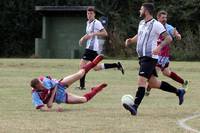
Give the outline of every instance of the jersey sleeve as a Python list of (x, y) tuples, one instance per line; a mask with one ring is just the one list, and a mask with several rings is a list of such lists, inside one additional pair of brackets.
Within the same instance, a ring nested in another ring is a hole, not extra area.
[(156, 21), (154, 27), (155, 25), (155, 30), (158, 35), (160, 35), (166, 31), (166, 30), (162, 24), (160, 22)]
[(167, 28), (167, 31), (170, 36), (173, 37), (174, 27), (173, 26), (168, 24), (166, 28)]
[(39, 108), (44, 107), (44, 104), (40, 98), (37, 92), (32, 92), (32, 102), (36, 108), (37, 109), (41, 109)]
[(54, 81), (48, 78), (45, 78), (43, 81), (43, 83), (46, 89), (50, 90), (50, 89), (55, 87), (57, 83)]
[(104, 29), (104, 28), (101, 22), (99, 21), (95, 21), (95, 28), (98, 32), (99, 31), (103, 29)]

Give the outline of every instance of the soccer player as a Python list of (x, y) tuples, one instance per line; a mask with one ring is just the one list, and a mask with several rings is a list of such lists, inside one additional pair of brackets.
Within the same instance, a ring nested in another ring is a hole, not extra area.
[[(187, 89), (188, 85), (188, 81), (186, 80), (185, 80), (173, 71), (170, 70), (169, 65), (169, 60), (170, 52), (169, 54), (170, 48), (170, 47), (171, 46), (167, 45), (163, 47), (160, 52), (159, 55), (158, 61), (156, 69), (159, 70), (161, 70), (164, 76), (166, 76), (172, 79), (181, 84), (182, 84), (182, 87)], [(157, 20), (164, 25), (165, 28), (168, 34), (174, 39), (181, 40), (181, 36), (177, 30), (173, 26), (168, 24), (167, 21), (167, 17), (168, 13), (166, 11), (162, 10), (157, 13)], [(163, 37), (161, 35), (158, 40), (158, 45), (163, 41)], [(150, 93), (151, 88), (147, 88), (146, 95), (148, 96)]]
[[(178, 89), (168, 83), (164, 81), (160, 81), (157, 79), (156, 66), (158, 58), (158, 55), (161, 49), (166, 45), (172, 43), (172, 38), (167, 34), (166, 30), (162, 24), (153, 18), (154, 5), (151, 3), (143, 3), (140, 9), (140, 16), (144, 19), (140, 21), (138, 29), (138, 33), (134, 37), (127, 39), (126, 40), (125, 45), (128, 46), (128, 45), (133, 43), (137, 43), (137, 48), (136, 48), (139, 58), (139, 63), (140, 67), (139, 70), (138, 85), (138, 89), (135, 96), (134, 105), (124, 104), (123, 103), (123, 107), (129, 111), (132, 115), (136, 115), (137, 114), (137, 110), (144, 97), (145, 93), (145, 89), (146, 89), (148, 85), (150, 88), (157, 88), (161, 90), (173, 93), (177, 95), (179, 100), (179, 105), (183, 104), (184, 99), (185, 91), (183, 88)], [(157, 41), (160, 35), (162, 35), (164, 39), (160, 44), (161, 45), (157, 45)]]
[[(32, 88), (32, 99), (34, 106), (35, 104), (36, 109), (40, 109), (42, 111), (50, 111), (54, 103), (60, 104), (61, 103), (71, 104), (75, 104), (86, 103), (87, 102), (98, 93), (105, 87), (108, 85), (106, 84), (101, 84), (97, 86), (92, 88), (90, 92), (87, 93), (83, 96), (78, 96), (67, 92), (66, 89), (72, 84), (76, 81), (78, 80), (85, 75), (88, 71), (94, 67), (103, 59), (102, 56), (97, 56), (93, 61), (89, 63), (84, 66), (76, 73), (66, 77), (60, 80), (53, 79), (50, 77), (42, 77), (31, 80), (30, 85)], [(58, 107), (57, 111), (62, 111), (62, 108)]]
[[(85, 43), (86, 41), (86, 48), (84, 53), (80, 62), (80, 68), (86, 64), (91, 61), (99, 54), (100, 54), (101, 51), (98, 37), (105, 37), (108, 35), (105, 29), (99, 20), (95, 19), (95, 10), (93, 7), (89, 7), (87, 10), (87, 17), (88, 21), (87, 22), (86, 33), (79, 41), (79, 45), (82, 45), (84, 41)], [(116, 62), (118, 63), (110, 63), (112, 64), (104, 63), (100, 64), (95, 67), (94, 70), (97, 71), (104, 69), (116, 68), (122, 72), (122, 74), (124, 74), (124, 70), (120, 62)], [(81, 89), (85, 89), (85, 76), (83, 76), (80, 80), (80, 87), (77, 88)]]

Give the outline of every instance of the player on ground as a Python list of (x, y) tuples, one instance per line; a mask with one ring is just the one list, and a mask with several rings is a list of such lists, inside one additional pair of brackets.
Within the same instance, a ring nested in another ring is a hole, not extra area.
[[(59, 104), (61, 103), (72, 104), (76, 104), (85, 103), (87, 102), (105, 87), (108, 85), (106, 84), (101, 84), (97, 86), (92, 88), (90, 92), (87, 93), (83, 96), (79, 96), (69, 93), (65, 91), (69, 86), (82, 77), (91, 69), (97, 65), (103, 58), (99, 55), (91, 62), (87, 64), (81, 69), (76, 73), (66, 77), (60, 80), (53, 79), (50, 77), (42, 77), (33, 79), (30, 84), (32, 88), (32, 99), (34, 106), (35, 104), (36, 109), (40, 109), (42, 111), (49, 111), (52, 107), (54, 102), (55, 103)], [(62, 111), (62, 108), (58, 107), (57, 111)]]
[[(80, 62), (80, 68), (86, 64), (91, 61), (99, 54), (100, 54), (100, 49), (101, 51), (99, 44), (99, 37), (106, 37), (107, 35), (107, 33), (105, 29), (99, 20), (95, 19), (95, 10), (93, 7), (89, 7), (87, 10), (87, 17), (88, 21), (87, 22), (86, 33), (79, 41), (79, 45), (82, 45), (84, 41), (85, 43), (86, 41), (86, 46), (85, 53), (84, 53), (82, 58)], [(112, 64), (104, 63), (100, 64), (95, 67), (94, 70), (97, 71), (104, 69), (116, 68), (122, 72), (122, 74), (124, 74), (124, 70), (120, 62), (116, 62), (118, 63), (110, 63)], [(80, 87), (77, 88), (81, 89), (85, 89), (85, 76), (83, 76), (80, 80)]]
[[(170, 59), (169, 61), (170, 51), (170, 47), (171, 46), (167, 45), (163, 47), (160, 52), (159, 55), (158, 61), (156, 69), (162, 71), (163, 75), (168, 77), (172, 79), (181, 84), (182, 84), (182, 87), (187, 89), (188, 83), (188, 82), (189, 81), (185, 80), (173, 71), (170, 70), (169, 65)], [(157, 13), (157, 20), (164, 25), (165, 28), (168, 34), (174, 39), (181, 40), (181, 36), (177, 30), (173, 26), (168, 24), (167, 21), (167, 17), (168, 13), (166, 11), (162, 10)], [(163, 37), (161, 35), (158, 40), (158, 45), (163, 41)], [(147, 88), (146, 95), (148, 96), (150, 92), (151, 88)]]
[[(153, 18), (154, 5), (151, 3), (144, 3), (141, 7), (140, 11), (140, 15), (143, 19), (139, 24), (138, 31), (137, 35), (136, 35), (132, 38), (127, 39), (125, 43), (126, 47), (127, 46), (132, 43), (137, 43), (137, 51), (139, 58), (139, 63), (140, 67), (139, 70), (138, 85), (138, 89), (135, 96), (134, 105), (123, 104), (124, 108), (131, 112), (132, 116), (137, 114), (137, 110), (144, 97), (145, 93), (145, 89), (146, 89), (148, 85), (150, 88), (157, 88), (161, 90), (173, 93), (177, 95), (179, 100), (179, 105), (183, 104), (184, 98), (185, 90), (181, 88), (182, 89), (178, 89), (168, 83), (164, 81), (160, 81), (157, 79), (156, 66), (158, 58), (158, 55), (161, 49), (166, 45), (171, 43), (172, 42), (172, 38), (167, 34), (166, 30), (162, 24)], [(162, 35), (164, 39), (157, 47), (157, 41), (160, 35)]]

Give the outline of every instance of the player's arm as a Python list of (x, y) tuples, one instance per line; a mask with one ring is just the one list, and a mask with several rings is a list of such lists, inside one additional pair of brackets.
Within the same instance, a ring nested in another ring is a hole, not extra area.
[(101, 37), (105, 37), (109, 35), (108, 34), (107, 32), (104, 28), (100, 30), (101, 31), (90, 33), (91, 34), (87, 34), (83, 37), (83, 41), (85, 41), (95, 36)]
[(52, 109), (44, 106), (40, 108), (40, 111), (44, 112), (48, 112)]
[[(100, 30), (99, 32), (95, 32), (90, 34), (91, 37), (95, 36), (104, 37), (108, 36), (108, 34), (106, 30), (104, 29)], [(89, 35), (88, 34), (88, 36), (89, 36)]]
[(82, 37), (81, 38), (79, 41), (79, 45), (81, 46), (82, 45), (85, 40), (86, 42), (86, 38), (87, 34), (86, 34)]
[(126, 39), (125, 44), (126, 47), (128, 47), (128, 45), (132, 44), (137, 43), (137, 37), (138, 39), (137, 33), (134, 37)]
[(161, 45), (159, 45), (153, 50), (153, 54), (157, 55), (158, 53), (159, 55), (160, 50), (166, 45), (171, 44), (172, 40), (173, 41), (170, 35), (165, 31), (165, 33), (164, 31), (161, 35), (165, 38), (164, 39), (160, 44)]
[(51, 96), (47, 104), (48, 109), (49, 108), (52, 108), (55, 95), (57, 88), (57, 86), (55, 86), (52, 91), (51, 94)]
[(181, 35), (177, 30), (175, 27), (173, 31), (173, 35), (177, 40), (181, 40), (182, 39)]

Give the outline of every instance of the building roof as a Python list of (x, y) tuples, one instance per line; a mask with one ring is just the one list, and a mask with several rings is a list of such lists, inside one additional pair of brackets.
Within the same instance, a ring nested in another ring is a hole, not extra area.
[(84, 12), (86, 11), (88, 7), (94, 7), (96, 12), (103, 15), (104, 13), (97, 9), (93, 6), (35, 6), (35, 10), (36, 12), (45, 13), (61, 13), (66, 12), (64, 13), (71, 12)]

